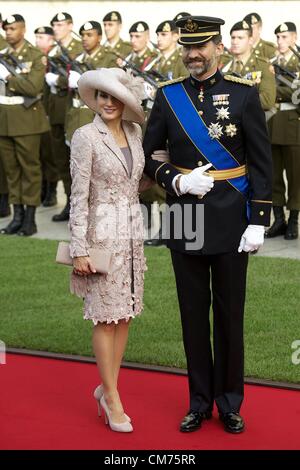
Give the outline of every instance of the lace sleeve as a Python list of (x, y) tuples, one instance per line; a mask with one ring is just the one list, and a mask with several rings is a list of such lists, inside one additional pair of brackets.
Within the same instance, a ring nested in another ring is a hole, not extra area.
[(88, 224), (89, 202), (89, 197), (90, 181), (92, 166), (92, 148), (88, 138), (82, 130), (78, 129), (73, 136), (71, 144), (70, 171), (72, 180), (69, 228), (71, 233), (70, 252), (71, 257), (85, 256), (89, 256), (86, 238)]

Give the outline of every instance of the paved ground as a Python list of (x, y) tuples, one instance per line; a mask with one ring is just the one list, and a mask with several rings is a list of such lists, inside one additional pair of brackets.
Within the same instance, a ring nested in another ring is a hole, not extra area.
[[(69, 235), (67, 222), (55, 223), (51, 221), (52, 216), (60, 212), (64, 206), (65, 202), (65, 198), (63, 194), (62, 186), (59, 184), (58, 192), (59, 198), (59, 204), (53, 208), (48, 208), (40, 207), (37, 211), (37, 215), (38, 233), (32, 237), (36, 238), (61, 240), (69, 240)], [(257, 255), (265, 256), (295, 258), (300, 259), (300, 239), (291, 241), (284, 240), (282, 236), (271, 240), (266, 240), (264, 246), (262, 247)], [(5, 226), (6, 226), (11, 217), (0, 219), (0, 229)]]

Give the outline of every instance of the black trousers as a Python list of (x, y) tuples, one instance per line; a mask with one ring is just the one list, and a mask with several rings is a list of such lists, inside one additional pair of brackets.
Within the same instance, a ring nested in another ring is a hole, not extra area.
[[(214, 400), (220, 413), (239, 412), (244, 397), (244, 363), (243, 324), (248, 254), (235, 252), (215, 255), (192, 255), (171, 250), (172, 261), (176, 279), (177, 290), (181, 316), (183, 339), (187, 362), (190, 397), (190, 410), (204, 412), (212, 409)], [(213, 311), (213, 355), (210, 337), (210, 325), (209, 314), (211, 304)]]

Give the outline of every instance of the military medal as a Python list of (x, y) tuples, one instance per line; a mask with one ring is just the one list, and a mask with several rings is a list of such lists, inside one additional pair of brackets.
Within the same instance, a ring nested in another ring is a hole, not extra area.
[(235, 124), (231, 124), (230, 122), (230, 124), (226, 126), (225, 131), (227, 135), (227, 136), (232, 137), (234, 137), (237, 133), (237, 129)]
[(204, 100), (204, 94), (203, 87), (201, 87), (200, 90), (198, 97), (199, 101), (202, 103)]
[(216, 109), (217, 113), (217, 119), (223, 120), (228, 119), (229, 119), (230, 112), (228, 111), (228, 107), (226, 107), (226, 108), (222, 106), (223, 107), (219, 108)]
[(208, 128), (209, 135), (213, 140), (214, 138), (218, 139), (223, 135), (222, 126), (218, 123), (211, 123)]
[(228, 99), (229, 95), (230, 94), (222, 94), (220, 95), (212, 95), (213, 101), (213, 105), (215, 106), (224, 105), (228, 105), (229, 103)]

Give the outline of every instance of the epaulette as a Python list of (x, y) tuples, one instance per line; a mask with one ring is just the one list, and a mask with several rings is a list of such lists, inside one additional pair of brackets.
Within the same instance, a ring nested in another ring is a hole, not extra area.
[(256, 84), (253, 81), (238, 77), (231, 75), (225, 75), (223, 78), (226, 80), (233, 82), (250, 86), (254, 86)]
[(160, 88), (164, 86), (174, 84), (180, 82), (181, 82), (187, 78), (187, 77), (182, 76), (184, 77), (181, 77), (174, 79), (162, 82), (161, 81), (158, 85), (158, 88)]
[(275, 49), (276, 47), (276, 46), (273, 42), (265, 40), (263, 40), (263, 44), (274, 47)]

